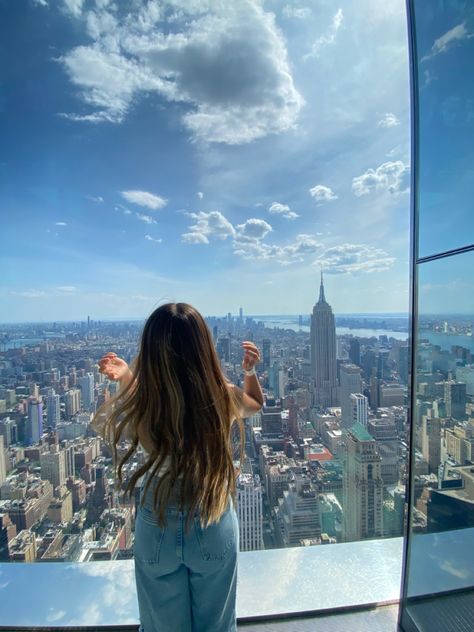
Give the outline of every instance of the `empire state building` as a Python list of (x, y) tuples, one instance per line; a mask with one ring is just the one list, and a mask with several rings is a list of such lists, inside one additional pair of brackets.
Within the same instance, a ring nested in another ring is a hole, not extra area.
[(336, 338), (335, 321), (331, 306), (326, 301), (324, 291), (323, 276), (321, 271), (321, 281), (319, 299), (314, 306), (311, 318), (310, 334), (311, 346), (311, 374), (314, 387), (314, 404), (323, 407), (329, 407), (338, 405), (338, 393), (336, 363)]

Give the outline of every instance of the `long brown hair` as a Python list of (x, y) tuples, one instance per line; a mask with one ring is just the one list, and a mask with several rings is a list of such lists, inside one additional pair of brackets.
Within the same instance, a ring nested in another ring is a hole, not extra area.
[[(126, 388), (96, 414), (96, 418), (105, 416), (102, 434), (111, 441), (115, 464), (117, 464), (117, 445), (127, 436), (132, 443), (117, 465), (117, 474), (121, 486), (123, 482), (123, 468), (136, 451), (139, 444), (138, 427), (153, 447), (145, 463), (137, 469), (126, 483), (125, 492), (131, 496), (139, 479), (148, 472), (144, 494), (155, 479), (154, 504), (160, 526), (164, 526), (166, 506), (178, 477), (180, 477), (180, 507), (186, 507), (191, 518), (198, 510), (203, 527), (216, 522), (225, 511), (230, 495), (235, 499), (235, 473), (231, 435), (233, 420), (237, 421), (240, 432), (240, 458), (243, 454), (244, 434), (243, 425), (236, 400), (221, 369), (209, 329), (200, 313), (187, 303), (168, 303), (157, 308), (146, 321), (141, 338), (139, 353), (132, 367), (134, 377)], [(166, 474), (155, 476), (169, 461)]]

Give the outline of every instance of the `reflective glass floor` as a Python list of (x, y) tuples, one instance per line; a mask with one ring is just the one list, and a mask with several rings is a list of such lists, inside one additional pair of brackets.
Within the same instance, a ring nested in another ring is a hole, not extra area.
[[(321, 611), (328, 613), (336, 609), (386, 604), (398, 601), (400, 594), (402, 551), (402, 538), (394, 538), (323, 546), (280, 549), (242, 553), (239, 557), (239, 571), (237, 605), (237, 615), (240, 620), (286, 614)], [(138, 622), (138, 613), (132, 560), (109, 562), (95, 562), (79, 564), (0, 564), (0, 598), (1, 606), (0, 625), (14, 627), (43, 626), (61, 628), (76, 626), (97, 626), (132, 625)], [(38, 587), (48, 586), (47, 594)]]

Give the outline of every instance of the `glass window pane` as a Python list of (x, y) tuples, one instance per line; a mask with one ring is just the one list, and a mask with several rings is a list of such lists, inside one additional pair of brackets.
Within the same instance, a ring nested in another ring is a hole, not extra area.
[[(427, 609), (427, 600), (420, 597), (435, 594), (451, 594), (474, 587), (474, 297), (471, 271), (474, 265), (474, 252), (419, 264), (419, 315), (416, 345), (416, 382), (413, 426), (415, 450), (412, 478), (413, 496), (410, 554), (408, 561), (408, 612), (422, 630), (433, 632), (447, 629), (436, 616), (446, 608), (445, 601), (433, 602)], [(474, 607), (474, 595), (469, 607)], [(465, 606), (466, 597), (463, 593), (462, 599)]]
[(440, 3), (419, 1), (414, 3), (417, 49), (419, 120), (419, 253), (421, 257), (474, 243), (474, 218), (473, 207), (474, 177), (474, 83), (472, 79), (472, 61), (474, 57), (474, 5), (470, 3), (446, 2)]

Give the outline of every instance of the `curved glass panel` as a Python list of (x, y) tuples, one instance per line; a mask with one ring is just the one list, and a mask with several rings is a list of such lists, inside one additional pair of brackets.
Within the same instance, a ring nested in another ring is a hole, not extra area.
[(415, 449), (412, 479), (412, 513), (407, 582), (407, 613), (421, 631), (437, 632), (448, 629), (446, 621), (455, 609), (457, 626), (470, 621), (474, 607), (474, 574), (474, 297), (471, 271), (474, 265), (474, 251), (419, 264), (419, 299), (418, 330), (416, 342), (416, 381), (413, 426)]
[(419, 189), (418, 193), (419, 211), (419, 233), (418, 256), (422, 257), (474, 243), (474, 211), (473, 204), (474, 182), (474, 83), (472, 79), (472, 61), (474, 57), (474, 6), (468, 2), (425, 2), (421, 1), (413, 2), (416, 33), (418, 88), (417, 94), (419, 113), (418, 127), (419, 139)]

